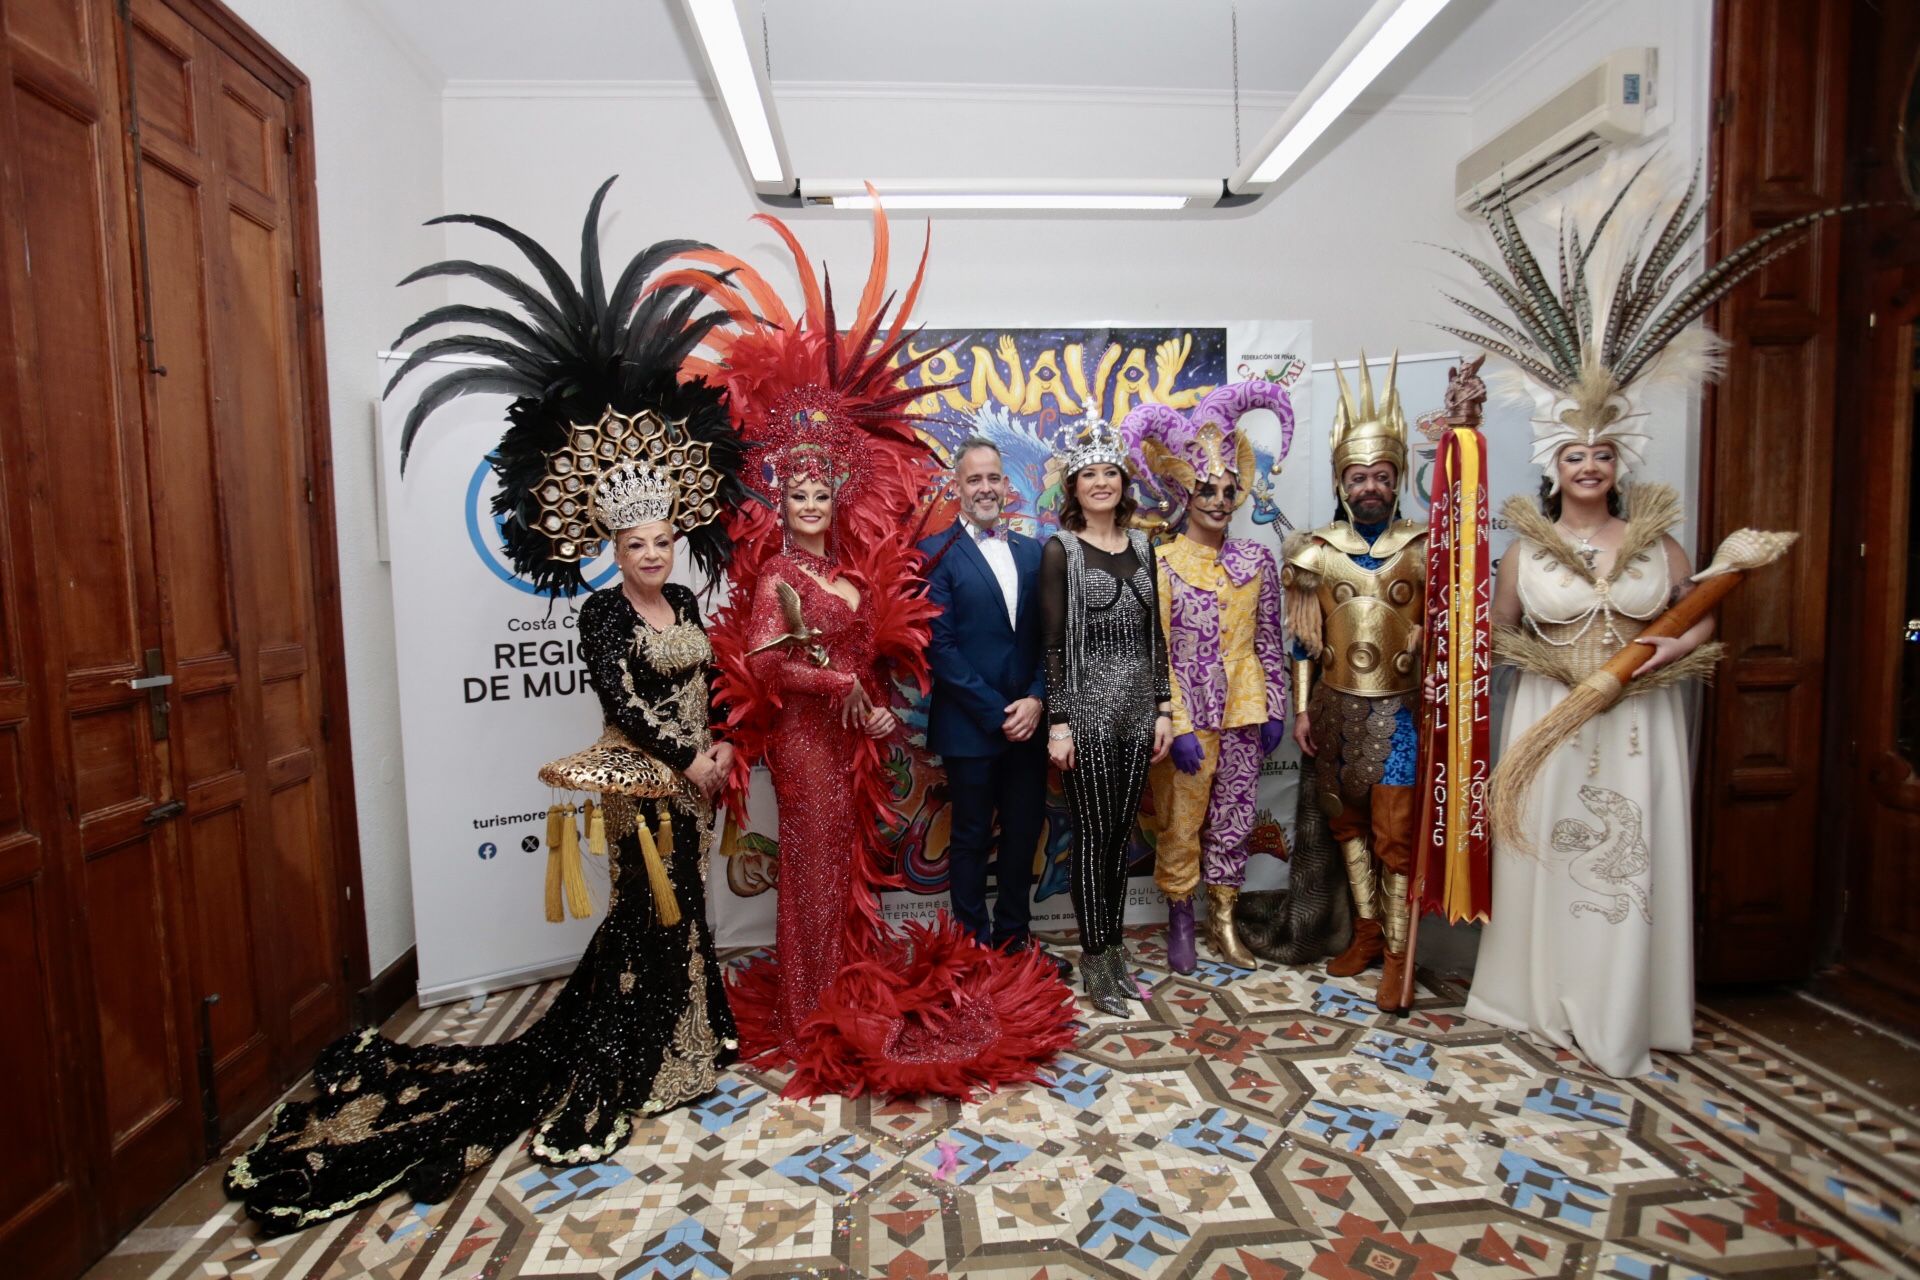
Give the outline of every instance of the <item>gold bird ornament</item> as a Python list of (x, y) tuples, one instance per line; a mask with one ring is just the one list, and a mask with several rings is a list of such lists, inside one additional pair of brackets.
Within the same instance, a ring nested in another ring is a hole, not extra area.
[(784, 581), (776, 581), (775, 588), (787, 629), (785, 633), (747, 651), (749, 656), (783, 645), (802, 649), (808, 661), (819, 667), (827, 667), (829, 659), (824, 647), (816, 641), (821, 633), (806, 623), (799, 594), (792, 585)]

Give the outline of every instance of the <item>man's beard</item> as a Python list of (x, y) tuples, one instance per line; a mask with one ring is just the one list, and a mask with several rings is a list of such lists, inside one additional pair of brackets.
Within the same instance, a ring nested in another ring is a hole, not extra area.
[(1356, 521), (1369, 524), (1377, 523), (1387, 518), (1392, 509), (1392, 502), (1388, 499), (1368, 497), (1349, 501)]
[(996, 498), (977, 498), (965, 505), (966, 514), (977, 523), (989, 520), (998, 520), (1004, 505)]

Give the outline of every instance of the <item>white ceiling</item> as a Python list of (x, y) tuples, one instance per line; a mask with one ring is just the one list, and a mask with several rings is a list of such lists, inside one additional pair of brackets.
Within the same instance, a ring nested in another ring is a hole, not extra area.
[[(1232, 24), (1237, 9), (1241, 91), (1288, 92), (1300, 90), (1371, 0), (762, 0), (773, 86), (798, 82), (971, 84), (1069, 89), (1228, 90), (1232, 84)], [(363, 0), (445, 80), (621, 81), (686, 82), (701, 78), (679, 0)], [(1401, 96), (1467, 98), (1591, 0), (1455, 0), (1376, 84), (1375, 98)]]

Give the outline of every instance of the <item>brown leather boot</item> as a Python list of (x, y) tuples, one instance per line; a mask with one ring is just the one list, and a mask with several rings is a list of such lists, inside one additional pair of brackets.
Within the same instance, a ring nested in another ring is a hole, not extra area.
[(1330, 976), (1345, 977), (1357, 975), (1377, 963), (1384, 953), (1384, 936), (1380, 921), (1371, 917), (1363, 917), (1355, 920), (1350, 945), (1339, 955), (1327, 963), (1326, 971)]
[(1376, 1007), (1383, 1012), (1405, 1012), (1411, 1001), (1401, 998), (1401, 987), (1406, 978), (1407, 952), (1411, 912), (1408, 897), (1409, 877), (1389, 871), (1381, 876), (1381, 913), (1385, 938), (1382, 975), (1375, 997)]
[(1382, 954), (1384, 946), (1383, 932), (1377, 914), (1378, 885), (1373, 858), (1366, 839), (1361, 836), (1347, 836), (1338, 841), (1346, 867), (1356, 917), (1350, 945), (1327, 965), (1327, 971), (1331, 976), (1343, 977), (1356, 975), (1374, 964)]
[(1373, 848), (1379, 859), (1379, 912), (1385, 936), (1383, 974), (1375, 996), (1376, 1007), (1383, 1012), (1400, 1013), (1410, 1007), (1411, 997), (1402, 998), (1401, 989), (1407, 978), (1407, 962), (1413, 907), (1410, 898), (1417, 791), (1411, 786), (1379, 786), (1372, 788), (1370, 802)]
[(1401, 1002), (1400, 989), (1405, 977), (1406, 954), (1404, 950), (1398, 952), (1388, 951), (1383, 953), (1382, 974), (1374, 996), (1377, 1009), (1384, 1013), (1405, 1013), (1411, 1006), (1411, 1002)]

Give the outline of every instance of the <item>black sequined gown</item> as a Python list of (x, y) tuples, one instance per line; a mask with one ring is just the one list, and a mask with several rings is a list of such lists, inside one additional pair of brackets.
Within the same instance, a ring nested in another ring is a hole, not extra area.
[[(672, 801), (673, 848), (662, 850), (681, 910), (681, 923), (669, 928), (658, 922), (630, 811), (610, 808), (608, 832), (614, 898), (569, 981), (540, 1020), (513, 1041), (487, 1046), (398, 1044), (368, 1029), (339, 1040), (320, 1054), (313, 1069), (319, 1097), (278, 1106), (267, 1134), (229, 1168), (225, 1187), (270, 1233), (296, 1230), (355, 1209), (397, 1190), (427, 1203), (446, 1198), (464, 1175), (484, 1165), (528, 1129), (531, 1154), (545, 1166), (566, 1166), (603, 1161), (628, 1141), (636, 1113), (654, 1114), (704, 1096), (735, 1052), (736, 1033), (706, 920), (703, 880), (709, 813), (691, 800)], [(678, 772), (707, 744), (711, 653), (690, 590), (667, 585), (677, 622), (663, 631), (644, 623), (616, 585), (589, 597), (579, 615), (581, 647), (608, 725)]]
[(1068, 724), (1073, 731), (1075, 767), (1062, 775), (1075, 828), (1070, 892), (1084, 951), (1096, 955), (1120, 943), (1127, 884), (1127, 847), (1148, 773), (1157, 705), (1170, 701), (1168, 656), (1155, 597), (1155, 557), (1143, 533), (1129, 532), (1129, 546), (1118, 553), (1107, 553), (1062, 530), (1043, 549), (1039, 595), (1045, 651), (1050, 725)]

